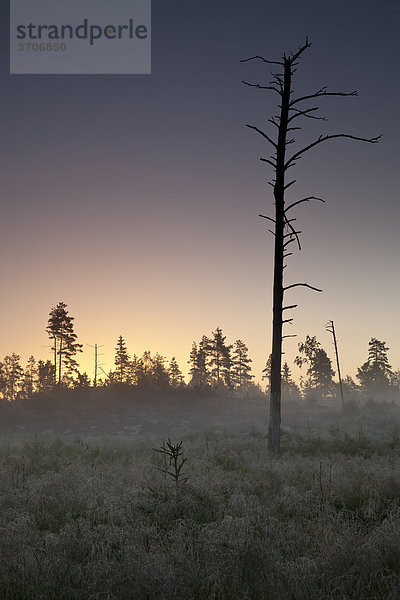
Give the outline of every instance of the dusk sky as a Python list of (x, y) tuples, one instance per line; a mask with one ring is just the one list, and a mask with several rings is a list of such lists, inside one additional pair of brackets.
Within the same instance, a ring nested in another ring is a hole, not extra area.
[(313, 46), (304, 53), (294, 80), (295, 94), (313, 93), (326, 84), (330, 90), (358, 91), (358, 98), (324, 98), (317, 103), (328, 122), (304, 120), (302, 132), (295, 132), (300, 148), (322, 133), (346, 133), (366, 137), (384, 135), (379, 144), (365, 144), (349, 140), (331, 140), (304, 155), (290, 174), (298, 181), (287, 193), (288, 202), (310, 195), (323, 197), (327, 202), (304, 204), (295, 211), (304, 249), (289, 259), (284, 283), (305, 282), (323, 289), (323, 294), (300, 288), (287, 291), (287, 302), (299, 304), (285, 333), (298, 336), (284, 341), (285, 357), (296, 380), (301, 373), (292, 363), (305, 334), (316, 335), (333, 361), (332, 337), (324, 330), (327, 320), (335, 321), (343, 374), (353, 375), (366, 358), (371, 336), (387, 342), (390, 362), (395, 370), (400, 368), (399, 296), (400, 205), (398, 197), (400, 99), (399, 52), (400, 4), (395, 0), (354, 0), (287, 2), (210, 0), (186, 2), (152, 0), (152, 75), (9, 75), (9, 13), (4, 1), (1, 6), (0, 221), (1, 268), (0, 359), (15, 350), (21, 357), (52, 358), (45, 329), (50, 309), (62, 300), (75, 318), (75, 330), (86, 351), (79, 358), (82, 369), (93, 377), (92, 349), (86, 345), (101, 344), (103, 370), (113, 368), (116, 340), (121, 333), (132, 356), (148, 350), (175, 357), (185, 374), (192, 342), (220, 327), (230, 343), (240, 338), (247, 344), (258, 381), (271, 347), (273, 239), (259, 213), (273, 215), (271, 168), (258, 159), (271, 153), (261, 137), (244, 126), (247, 122), (262, 128), (278, 108), (275, 93), (245, 87), (240, 81), (270, 82), (270, 66), (239, 61), (255, 54), (278, 61), (284, 52), (297, 51), (307, 35)]

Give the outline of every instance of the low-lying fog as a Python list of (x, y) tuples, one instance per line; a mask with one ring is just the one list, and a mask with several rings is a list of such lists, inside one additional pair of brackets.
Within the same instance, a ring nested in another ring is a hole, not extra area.
[[(84, 392), (68, 391), (51, 393), (0, 405), (0, 433), (5, 434), (24, 434), (44, 432), (69, 435), (111, 435), (136, 437), (145, 435), (153, 437), (177, 436), (192, 432), (205, 431), (266, 434), (268, 427), (269, 400), (266, 394), (247, 396), (219, 396), (215, 393), (185, 392), (165, 393), (121, 391), (120, 393), (92, 389)], [(353, 434), (361, 429), (369, 435), (380, 435), (384, 430), (396, 435), (400, 427), (400, 398), (389, 401), (369, 399), (347, 402), (343, 408), (338, 398), (326, 398), (314, 404), (282, 401), (282, 427), (283, 435), (297, 432), (306, 435), (332, 433), (336, 427)]]

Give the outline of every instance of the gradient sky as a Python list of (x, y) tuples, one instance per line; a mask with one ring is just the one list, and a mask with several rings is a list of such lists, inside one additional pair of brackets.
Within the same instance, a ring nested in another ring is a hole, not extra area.
[(316, 335), (333, 360), (331, 337), (324, 329), (327, 320), (335, 320), (343, 373), (353, 375), (366, 359), (371, 336), (387, 341), (391, 365), (400, 369), (400, 342), (398, 318), (400, 283), (398, 274), (400, 205), (398, 200), (400, 75), (398, 70), (400, 9), (398, 1), (355, 0), (288, 2), (249, 1), (168, 2), (152, 0), (152, 74), (123, 76), (37, 76), (9, 75), (8, 9), (1, 3), (0, 99), (1, 297), (0, 328), (0, 358), (16, 350), (25, 362), (31, 353), (37, 358), (52, 358), (45, 330), (50, 308), (64, 300), (75, 319), (75, 330), (85, 347), (80, 364), (92, 376), (92, 349), (85, 344), (103, 344), (103, 369), (112, 368), (117, 337), (124, 335), (130, 353), (159, 352), (170, 359), (174, 354), (185, 373), (192, 341), (220, 326), (230, 343), (240, 338), (248, 345), (255, 375), (259, 378), (271, 346), (273, 240), (258, 213), (272, 214), (271, 168), (258, 159), (270, 153), (260, 136), (244, 127), (245, 122), (261, 127), (276, 110), (275, 94), (242, 86), (241, 80), (269, 81), (269, 66), (239, 60), (258, 54), (277, 61), (284, 52), (296, 51), (307, 35), (312, 43), (296, 72), (295, 89), (300, 95), (326, 85), (333, 90), (358, 90), (360, 97), (321, 99), (319, 105), (328, 122), (306, 120), (298, 139), (302, 146), (320, 133), (349, 133), (368, 137), (384, 134), (378, 146), (345, 140), (329, 141), (306, 154), (292, 172), (297, 181), (288, 194), (288, 201), (311, 195), (325, 197), (326, 203), (305, 204), (296, 211), (304, 249), (289, 260), (285, 284), (300, 281), (323, 288), (321, 295), (302, 288), (287, 292), (288, 303), (297, 303), (294, 324), (284, 332), (298, 334), (284, 342), (285, 355), (296, 379), (300, 371), (291, 363), (305, 334)]

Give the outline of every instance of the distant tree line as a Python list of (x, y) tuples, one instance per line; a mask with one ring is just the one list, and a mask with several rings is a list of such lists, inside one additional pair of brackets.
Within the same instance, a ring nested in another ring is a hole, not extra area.
[(52, 359), (44, 361), (30, 357), (25, 368), (22, 367), (20, 356), (14, 352), (0, 363), (0, 398), (9, 401), (18, 398), (26, 398), (37, 392), (48, 392), (56, 388), (85, 389), (92, 387), (111, 387), (132, 386), (142, 389), (164, 390), (169, 389), (215, 389), (229, 391), (260, 391), (260, 387), (253, 383), (254, 375), (250, 374), (251, 369), (247, 346), (239, 339), (233, 344), (227, 344), (221, 328), (217, 327), (210, 337), (203, 336), (199, 344), (193, 343), (188, 362), (190, 366), (188, 383), (185, 382), (184, 377), (175, 357), (169, 361), (159, 353), (152, 355), (150, 351), (145, 351), (142, 356), (130, 355), (124, 338), (120, 334), (115, 349), (114, 368), (107, 373), (103, 371), (103, 377), (96, 376), (92, 382), (87, 373), (79, 371), (76, 355), (82, 351), (82, 344), (77, 342), (77, 336), (74, 330), (74, 317), (70, 316), (65, 303), (59, 302), (50, 312), (46, 328), (51, 343)]
[[(239, 339), (232, 344), (227, 343), (221, 328), (217, 327), (210, 336), (203, 335), (199, 342), (193, 342), (188, 360), (189, 374), (187, 383), (174, 356), (169, 361), (159, 353), (152, 355), (150, 351), (145, 351), (142, 356), (130, 355), (122, 334), (118, 338), (115, 349), (114, 368), (91, 381), (87, 373), (79, 371), (76, 355), (82, 351), (82, 344), (78, 343), (73, 323), (74, 318), (69, 315), (66, 303), (60, 302), (50, 312), (46, 330), (51, 342), (52, 360), (37, 360), (31, 355), (23, 368), (20, 356), (14, 352), (0, 361), (0, 399), (10, 401), (20, 398), (28, 398), (38, 392), (46, 393), (57, 388), (82, 389), (97, 387), (132, 387), (162, 391), (169, 389), (215, 390), (219, 392), (256, 393), (261, 389), (254, 381), (247, 345)], [(284, 362), (282, 369), (282, 396), (284, 401), (304, 401), (313, 402), (334, 398), (337, 394), (337, 384), (334, 380), (335, 373), (330, 359), (318, 340), (307, 335), (305, 341), (298, 344), (298, 354), (293, 362), (302, 370), (299, 385), (295, 383), (288, 363)], [(375, 338), (370, 339), (367, 360), (358, 368), (356, 376), (357, 384), (349, 375), (342, 381), (346, 400), (353, 401), (361, 397), (378, 399), (387, 397), (400, 392), (400, 370), (393, 371), (388, 358), (389, 349), (385, 343)], [(262, 376), (268, 392), (271, 374), (271, 355), (267, 360)]]
[[(283, 399), (297, 400), (301, 398), (312, 403), (329, 398), (336, 397), (338, 390), (338, 385), (334, 380), (335, 372), (332, 368), (331, 360), (315, 336), (311, 337), (307, 335), (304, 342), (298, 344), (299, 353), (293, 362), (301, 369), (305, 367), (298, 386), (292, 379), (288, 362), (283, 363), (282, 374), (282, 395)], [(368, 399), (389, 399), (400, 393), (400, 370), (393, 371), (388, 359), (388, 348), (386, 343), (375, 338), (370, 339), (368, 353), (368, 358), (357, 370), (356, 378), (358, 383), (351, 377), (347, 375), (343, 382), (345, 401), (354, 402), (361, 398)], [(270, 356), (263, 371), (263, 377), (267, 382), (268, 387), (271, 370), (271, 356)]]

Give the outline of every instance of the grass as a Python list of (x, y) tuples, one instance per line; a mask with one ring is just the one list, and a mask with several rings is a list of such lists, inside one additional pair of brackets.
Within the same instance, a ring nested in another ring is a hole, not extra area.
[(367, 419), (363, 427), (355, 420), (346, 432), (340, 423), (321, 430), (312, 425), (294, 427), (283, 435), (284, 452), (277, 458), (268, 454), (263, 433), (254, 428), (247, 434), (190, 433), (182, 437), (186, 479), (178, 485), (160, 469), (159, 456), (153, 449), (162, 447), (163, 439), (110, 437), (94, 438), (42, 435), (9, 438), (0, 447), (0, 600), (93, 600), (97, 599), (140, 600), (392, 600), (399, 598), (400, 580), (400, 441), (394, 426), (385, 437), (372, 435)]

